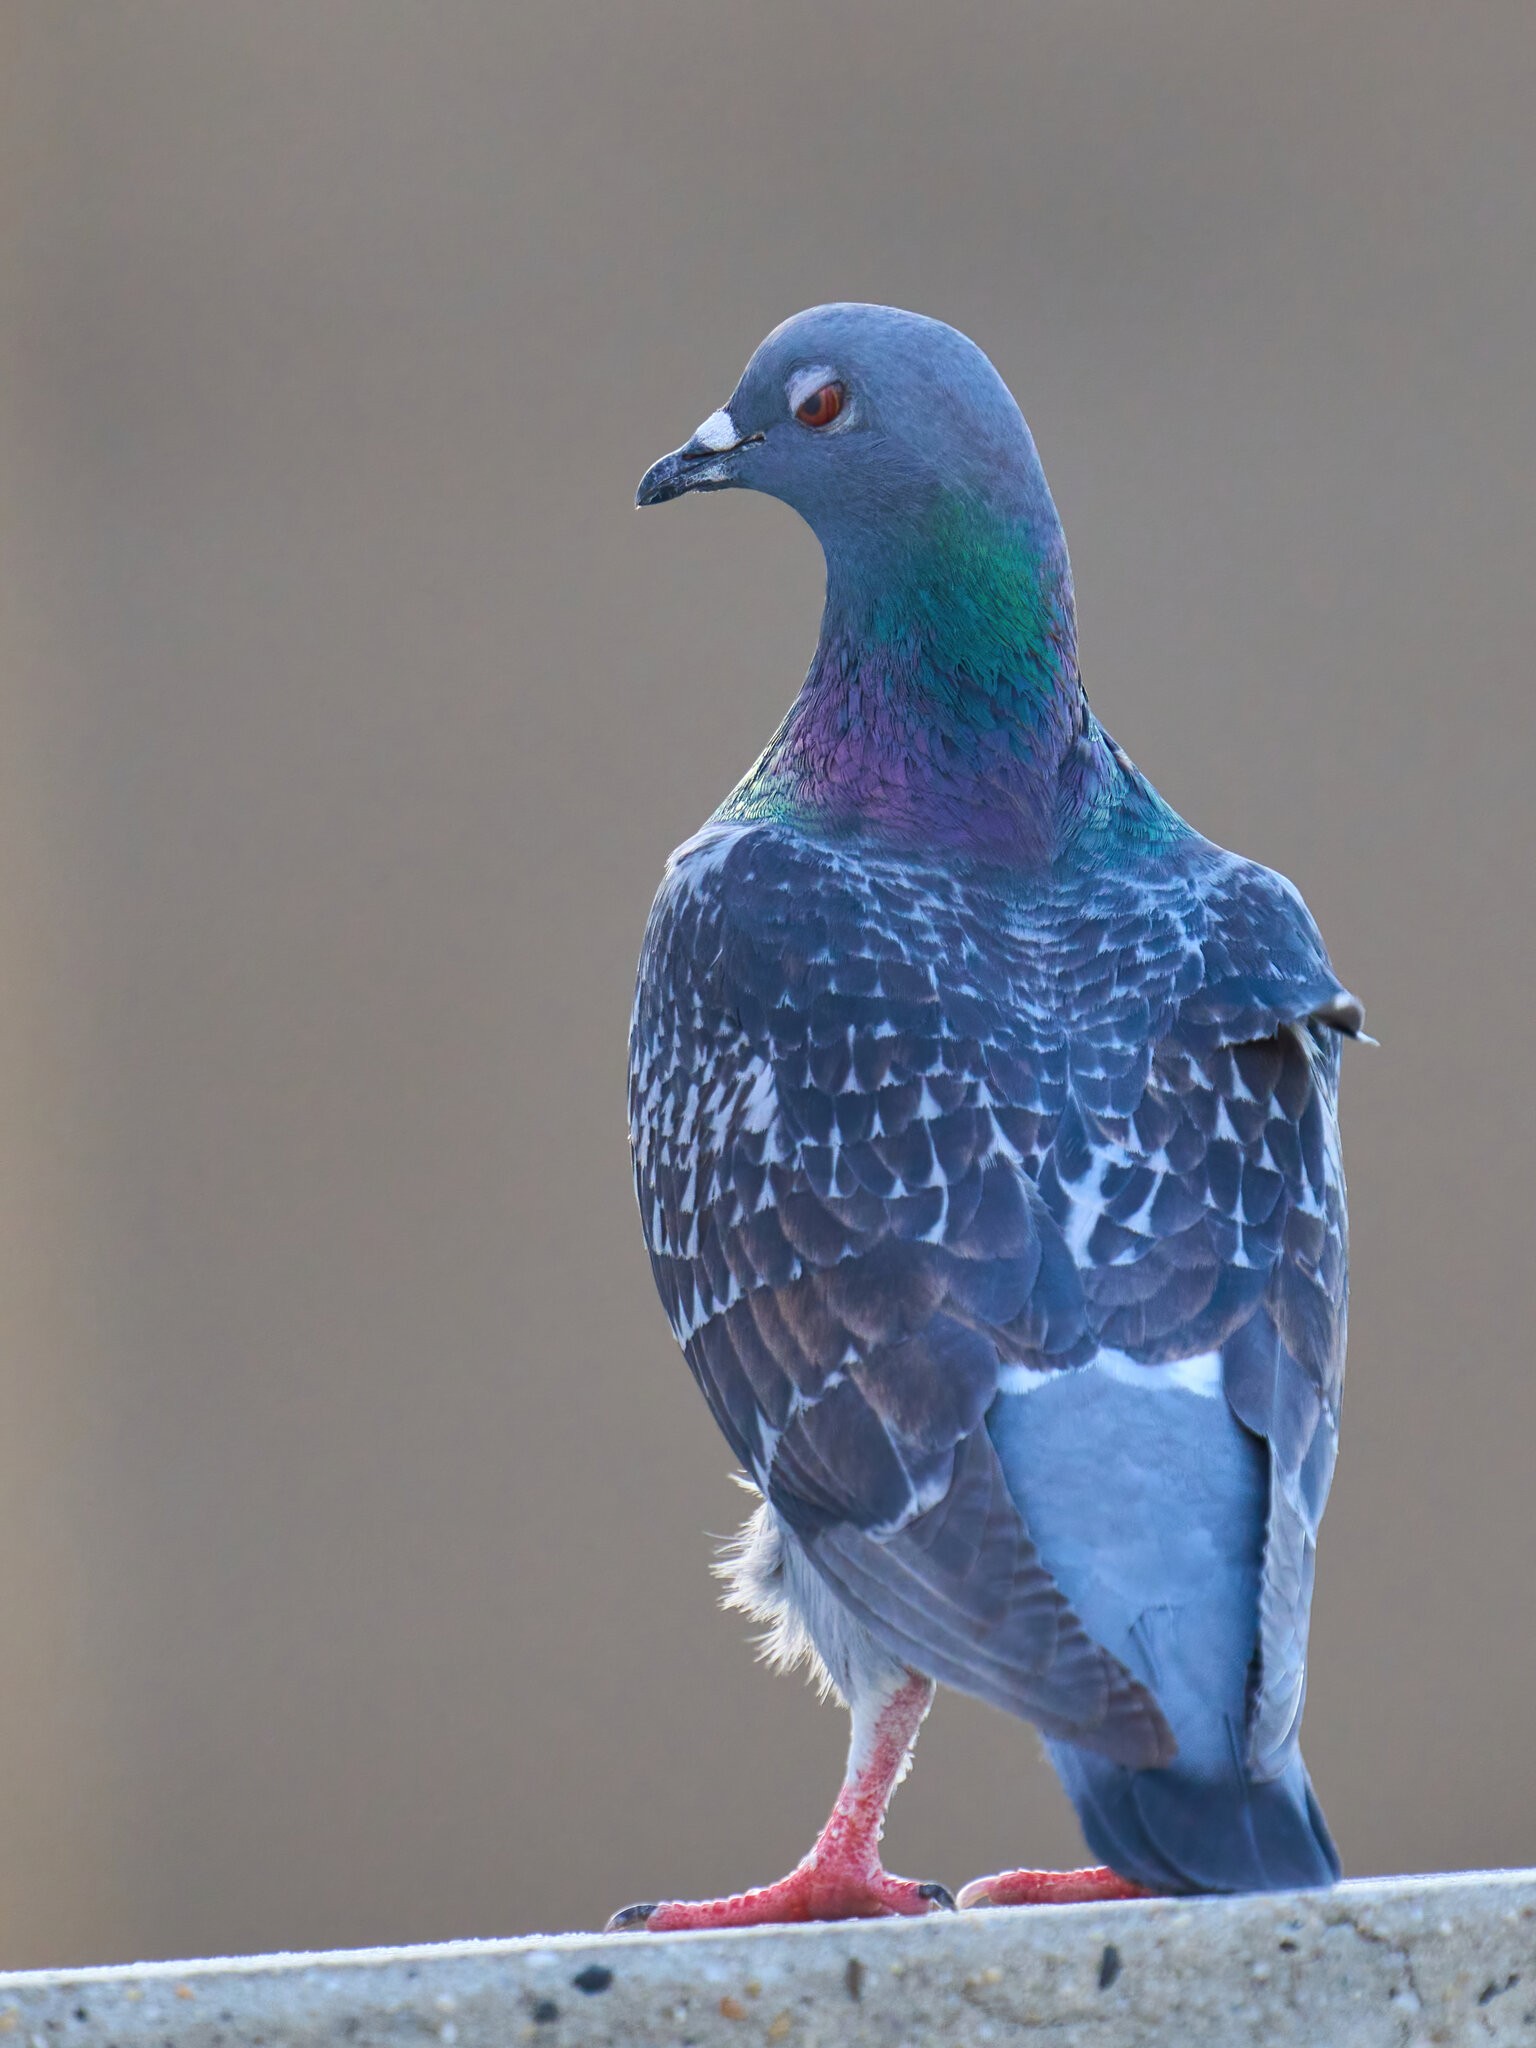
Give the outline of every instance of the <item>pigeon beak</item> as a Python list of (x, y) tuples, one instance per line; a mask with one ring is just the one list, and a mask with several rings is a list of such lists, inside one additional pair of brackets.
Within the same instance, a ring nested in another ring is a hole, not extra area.
[(652, 466), (643, 477), (636, 493), (636, 506), (646, 507), (670, 501), (692, 491), (728, 489), (740, 482), (740, 450), (763, 440), (762, 433), (742, 435), (728, 411), (719, 410), (704, 421), (687, 443)]

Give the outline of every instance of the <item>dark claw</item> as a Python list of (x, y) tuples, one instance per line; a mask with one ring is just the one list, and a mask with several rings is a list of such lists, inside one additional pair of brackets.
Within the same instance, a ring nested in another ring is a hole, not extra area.
[(957, 1911), (955, 1898), (944, 1884), (929, 1882), (918, 1885), (918, 1893), (921, 1898), (936, 1903), (942, 1910)]
[(634, 1931), (643, 1931), (660, 1902), (649, 1902), (632, 1904), (616, 1912), (607, 1922), (603, 1931), (607, 1933)]

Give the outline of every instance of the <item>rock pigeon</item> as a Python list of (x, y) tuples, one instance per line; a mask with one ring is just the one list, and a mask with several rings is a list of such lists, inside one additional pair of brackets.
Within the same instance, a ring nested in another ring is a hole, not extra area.
[(1078, 670), (1072, 577), (1062, 530), (1026, 421), (987, 356), (950, 326), (889, 307), (843, 303), (804, 311), (766, 337), (727, 403), (642, 479), (639, 505), (736, 487), (783, 499), (809, 523), (826, 555), (826, 608), (807, 680), (758, 762), (668, 865), (646, 929), (632, 1022), (629, 1102), (635, 1185), (655, 1282), (695, 1380), (760, 1501), (726, 1566), (732, 1602), (766, 1623), (777, 1660), (809, 1663), (852, 1716), (848, 1771), (823, 1835), (788, 1878), (729, 1899), (629, 1907), (610, 1925), (662, 1929), (934, 1911), (954, 1903), (944, 1888), (887, 1875), (878, 1856), (885, 1811), (939, 1683), (993, 1703), (1038, 1727), (1099, 1865), (1074, 1872), (1010, 1871), (964, 1887), (961, 1906), (1328, 1885), (1341, 1866), (1298, 1748), (1317, 1532), (1335, 1461), (1345, 1348), (1346, 1216), (1336, 1105), (1342, 1042), (1364, 1027), (1293, 884), (1203, 838), (1166, 803), (1092, 714)]

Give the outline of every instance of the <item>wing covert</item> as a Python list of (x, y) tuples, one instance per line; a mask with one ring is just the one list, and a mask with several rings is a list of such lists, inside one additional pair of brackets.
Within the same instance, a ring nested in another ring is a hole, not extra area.
[(1135, 1361), (1154, 1364), (1219, 1352), (1226, 1396), (1237, 1418), (1264, 1441), (1269, 1451), (1264, 1556), (1247, 1730), (1250, 1769), (1261, 1780), (1279, 1775), (1294, 1749), (1302, 1708), (1317, 1533), (1336, 1457), (1347, 1313), (1347, 1215), (1336, 1111), (1341, 1037), (1361, 1035), (1364, 1012), (1337, 980), (1299, 895), (1283, 879), (1227, 856), (1207, 899), (1199, 981), (1152, 1048), (1144, 1089), (1128, 1113), (1091, 1112), (1074, 1093), (1039, 1174), (1042, 1197), (1080, 1261), (1089, 1323), (1104, 1342)]

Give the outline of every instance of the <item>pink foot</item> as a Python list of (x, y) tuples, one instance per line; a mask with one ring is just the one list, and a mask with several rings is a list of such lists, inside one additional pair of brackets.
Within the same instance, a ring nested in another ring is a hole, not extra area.
[(942, 1885), (915, 1882), (889, 1875), (879, 1868), (864, 1874), (821, 1868), (809, 1860), (778, 1882), (730, 1897), (701, 1901), (674, 1901), (629, 1906), (613, 1916), (605, 1931), (672, 1931), (919, 1914), (954, 1909), (954, 1899)]
[(1080, 1903), (1148, 1898), (1157, 1895), (1102, 1865), (1068, 1871), (1020, 1870), (979, 1878), (964, 1886), (958, 1897), (959, 1908), (993, 1907)]
[(672, 1901), (628, 1906), (612, 1917), (605, 1931), (711, 1929), (772, 1923), (828, 1921), (953, 1910), (955, 1902), (943, 1885), (918, 1883), (888, 1875), (879, 1864), (879, 1842), (889, 1797), (907, 1762), (918, 1728), (933, 1698), (933, 1681), (908, 1672), (901, 1681), (868, 1693), (856, 1703), (849, 1767), (833, 1811), (814, 1848), (790, 1874), (776, 1883), (727, 1898), (694, 1902)]

